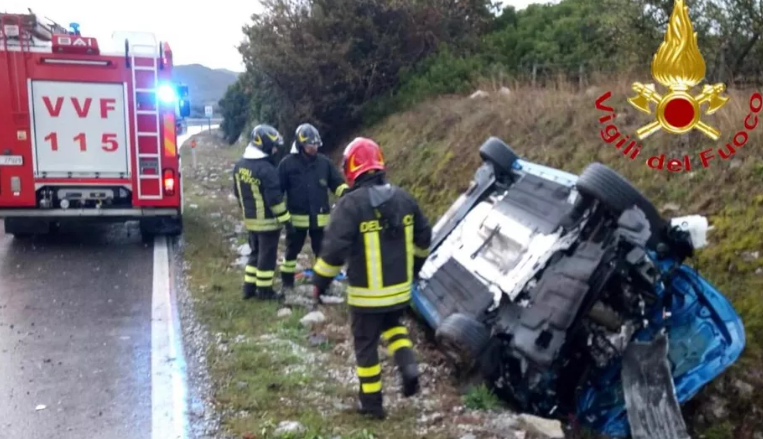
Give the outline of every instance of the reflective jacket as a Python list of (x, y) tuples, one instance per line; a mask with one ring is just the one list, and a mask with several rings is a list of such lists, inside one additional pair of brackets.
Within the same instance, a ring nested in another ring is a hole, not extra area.
[(287, 207), (292, 216), (292, 222), (295, 227), (304, 228), (322, 228), (326, 226), (330, 216), (329, 191), (340, 197), (348, 187), (345, 183), (344, 179), (328, 157), (320, 154), (310, 158), (301, 153), (287, 155), (280, 163), (278, 169), (281, 187), (286, 197)]
[(253, 232), (272, 231), (280, 230), (282, 224), (289, 222), (291, 218), (285, 204), (281, 190), (276, 167), (271, 163), (270, 158), (254, 147), (248, 145), (243, 157), (236, 162), (233, 172), (234, 188), (234, 193), (242, 209), (246, 229)]
[(409, 304), (413, 279), (418, 273), (428, 255), (431, 241), (431, 228), (414, 198), (401, 188), (385, 183), (382, 174), (369, 179), (361, 180), (337, 202), (324, 236), (321, 253), (313, 268), (315, 275), (312, 283), (324, 291), (347, 260), (348, 304), (352, 309), (363, 312), (381, 312), (404, 308)]

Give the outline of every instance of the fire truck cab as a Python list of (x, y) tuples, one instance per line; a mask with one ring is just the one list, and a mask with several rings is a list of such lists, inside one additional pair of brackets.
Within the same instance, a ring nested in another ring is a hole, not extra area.
[(152, 34), (115, 32), (110, 43), (114, 48), (101, 47), (95, 38), (81, 35), (77, 26), (67, 29), (54, 23), (43, 24), (30, 10), (30, 14), (0, 14), (0, 218), (4, 218), (5, 232), (20, 237), (46, 233), (63, 221), (138, 221), (144, 238), (159, 234), (177, 235), (182, 232), (183, 201), (177, 128), (190, 111), (186, 95), (178, 98), (178, 88), (172, 81), (172, 53), (168, 44), (156, 41)]

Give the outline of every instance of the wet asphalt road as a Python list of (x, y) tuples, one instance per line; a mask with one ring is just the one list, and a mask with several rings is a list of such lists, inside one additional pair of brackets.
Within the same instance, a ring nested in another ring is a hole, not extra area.
[(151, 322), (153, 251), (152, 245), (143, 244), (136, 225), (117, 224), (104, 226), (65, 227), (56, 235), (20, 241), (4, 233), (0, 220), (0, 438), (29, 438), (86, 439), (115, 438), (126, 439), (151, 437)]

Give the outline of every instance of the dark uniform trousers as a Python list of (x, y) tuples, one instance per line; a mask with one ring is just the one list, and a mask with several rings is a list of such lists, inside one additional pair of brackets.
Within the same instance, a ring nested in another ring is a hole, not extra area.
[(306, 239), (309, 233), (311, 245), (314, 255), (319, 256), (324, 233), (324, 228), (302, 228), (294, 227), (294, 231), (291, 235), (287, 236), (287, 245), (285, 258), (280, 268), (282, 282), (284, 287), (294, 287), (294, 282), (297, 262), (297, 258), (303, 247)]
[(379, 342), (382, 338), (387, 345), (388, 356), (393, 357), (402, 375), (416, 373), (417, 366), (412, 343), (408, 336), (408, 329), (399, 322), (404, 310), (382, 312), (367, 312), (351, 311), (351, 323), (357, 367), (357, 373), (360, 383), (359, 398), (363, 407), (369, 409), (381, 409), (383, 405), (381, 367), (378, 355)]
[(386, 343), (389, 356), (394, 358), (402, 379), (404, 397), (412, 396), (418, 389), (418, 368), (408, 331), (400, 322), (402, 314), (409, 307), (412, 285), (427, 256), (431, 240), (431, 228), (414, 199), (403, 190), (387, 183), (381, 174), (357, 179), (354, 188), (337, 202), (327, 226), (320, 254), (314, 267), (313, 284), (320, 293), (325, 291), (346, 261), (348, 278), (347, 301), (350, 310), (358, 377), (360, 382), (359, 395), (361, 411), (376, 417), (384, 417), (382, 392), (381, 369), (378, 354), (380, 338)]
[(290, 154), (282, 160), (278, 167), (280, 186), (284, 191), (295, 231), (292, 236), (287, 236), (286, 253), (280, 270), (283, 287), (293, 287), (297, 263), (297, 258), (303, 247), (309, 234), (313, 252), (316, 258), (319, 256), (325, 228), (328, 223), (331, 209), (329, 191), (338, 197), (344, 193), (347, 187), (341, 174), (328, 157), (322, 154), (310, 157), (301, 152), (296, 154)]
[[(233, 189), (241, 207), (245, 226), (248, 231), (248, 240), (251, 250), (245, 269), (243, 290), (244, 298), (258, 297), (264, 299), (276, 299), (273, 289), (273, 281), (277, 256), (277, 249), (281, 228), (292, 220), (286, 206), (276, 170), (269, 157), (248, 158), (246, 155), (237, 161), (233, 171), (234, 180)], [(257, 157), (257, 153), (251, 156)]]
[(280, 230), (274, 231), (255, 232), (251, 231), (248, 232), (248, 240), (251, 250), (245, 270), (244, 287), (244, 295), (247, 297), (255, 297), (268, 298), (274, 295), (273, 287), (276, 264), (278, 244), (280, 236)]

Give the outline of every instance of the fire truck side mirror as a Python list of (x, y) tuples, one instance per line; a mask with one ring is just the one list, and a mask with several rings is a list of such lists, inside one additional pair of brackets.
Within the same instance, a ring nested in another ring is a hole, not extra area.
[(184, 118), (190, 116), (190, 103), (188, 89), (188, 85), (177, 85), (178, 97), (178, 103), (180, 116)]

